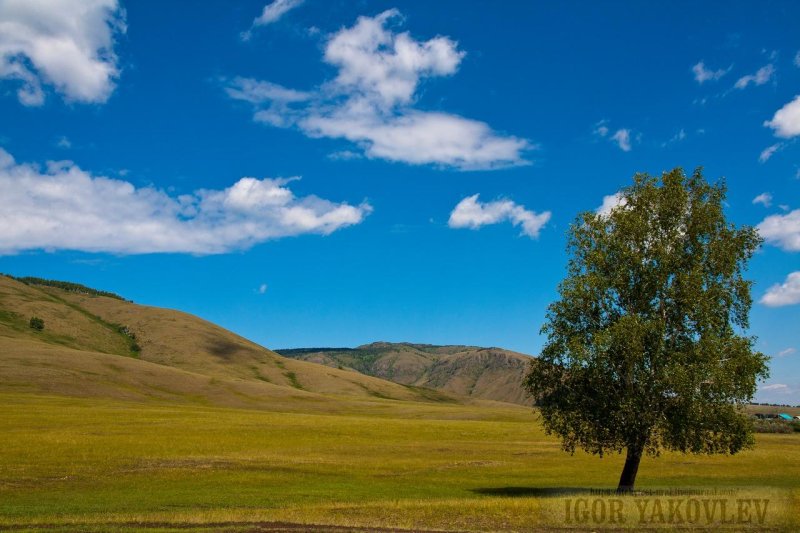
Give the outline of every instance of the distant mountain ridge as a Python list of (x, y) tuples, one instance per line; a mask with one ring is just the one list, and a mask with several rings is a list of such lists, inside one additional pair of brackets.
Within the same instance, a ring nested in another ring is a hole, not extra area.
[(354, 370), (360, 373), (406, 385), (429, 388), (445, 392), (482, 399), (530, 405), (530, 401), (523, 387), (524, 377), (532, 358), (523, 354), (503, 349), (461, 345), (438, 345), (406, 343), (375, 342), (354, 348), (301, 348), (276, 350), (280, 355), (337, 368)]

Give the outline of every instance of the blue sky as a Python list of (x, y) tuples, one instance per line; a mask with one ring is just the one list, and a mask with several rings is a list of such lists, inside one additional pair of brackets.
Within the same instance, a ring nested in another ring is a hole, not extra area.
[(755, 282), (752, 327), (760, 349), (773, 356), (771, 380), (759, 391), (758, 400), (800, 403), (800, 104), (800, 5), (795, 2), (672, 3), (663, 7), (650, 2), (324, 2), (319, 0), (179, 3), (104, 0), (51, 2), (0, 0), (0, 272), (76, 281), (125, 295), (139, 303), (182, 309), (225, 326), (268, 347), (351, 346), (378, 340), (487, 345), (536, 353), (544, 341), (537, 333), (565, 269), (565, 230), (580, 211), (597, 209), (637, 173), (703, 166), (708, 179), (725, 178), (729, 187), (728, 214), (735, 223), (757, 225), (768, 241), (752, 262), (749, 274)]

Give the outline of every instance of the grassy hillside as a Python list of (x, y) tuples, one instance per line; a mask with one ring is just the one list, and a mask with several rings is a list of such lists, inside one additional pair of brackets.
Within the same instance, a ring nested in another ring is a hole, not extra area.
[(497, 348), (483, 348), (471, 346), (441, 346), (418, 344), (377, 342), (353, 349), (317, 348), (278, 350), (281, 355), (338, 368), (349, 368), (365, 374), (403, 384), (429, 388), (450, 393), (484, 399), (530, 405), (522, 386), (522, 382), (531, 357), (522, 354)]
[[(380, 399), (434, 401), (462, 401), (454, 396), (397, 384), (357, 373), (286, 358), (202, 319), (182, 312), (133, 304), (118, 297), (54, 286), (50, 284), (26, 283), (0, 275), (0, 376), (0, 391), (34, 391), (61, 394), (122, 398), (151, 398), (219, 405), (273, 408), (278, 398), (300, 399), (325, 403), (329, 394), (351, 399)], [(34, 315), (44, 320), (45, 329), (38, 331), (30, 327), (29, 322)], [(279, 402), (292, 411), (300, 408), (291, 402)]]

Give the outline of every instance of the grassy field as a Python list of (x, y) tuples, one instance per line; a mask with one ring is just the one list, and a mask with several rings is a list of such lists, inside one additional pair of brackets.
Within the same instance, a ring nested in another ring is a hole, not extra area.
[[(529, 408), (512, 406), (482, 407), (379, 400), (369, 409), (318, 411), (314, 414), (253, 410), (9, 393), (0, 395), (0, 529), (106, 530), (124, 527), (166, 531), (174, 527), (236, 531), (256, 528), (253, 524), (279, 522), (437, 530), (535, 530), (550, 526), (571, 526), (579, 529), (621, 526), (641, 530), (635, 503), (684, 498), (728, 500), (730, 514), (737, 499), (769, 500), (764, 523), (751, 527), (796, 530), (800, 524), (794, 515), (800, 507), (800, 435), (758, 435), (756, 448), (733, 457), (701, 457), (670, 454), (643, 460), (637, 484), (644, 494), (621, 499), (628, 520), (623, 524), (566, 523), (568, 506), (582, 499), (611, 502), (616, 496), (597, 492), (614, 488), (623, 462), (619, 456), (600, 458), (579, 454), (571, 456), (560, 451), (557, 441), (544, 435)], [(662, 525), (649, 508), (646, 515), (654, 527)], [(750, 527), (740, 522), (725, 526), (737, 529)], [(712, 530), (722, 524), (697, 522)]]

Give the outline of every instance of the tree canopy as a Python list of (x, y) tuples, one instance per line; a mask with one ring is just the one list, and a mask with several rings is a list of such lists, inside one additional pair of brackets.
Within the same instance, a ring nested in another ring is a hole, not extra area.
[(656, 455), (663, 449), (694, 453), (735, 453), (752, 444), (752, 427), (743, 407), (754, 395), (759, 380), (768, 377), (767, 356), (754, 350), (755, 338), (747, 335), (751, 282), (743, 277), (747, 263), (762, 241), (753, 227), (738, 227), (727, 221), (724, 213), (725, 183), (708, 184), (699, 168), (689, 177), (679, 167), (658, 177), (636, 174), (632, 185), (620, 191), (618, 205), (608, 213), (582, 212), (568, 230), (568, 274), (559, 287), (560, 298), (549, 306), (542, 332), (548, 340), (527, 374), (526, 386), (539, 408), (546, 431), (561, 437), (564, 449), (572, 452), (578, 447), (595, 454), (628, 451), (618, 490), (632, 490), (642, 454)]

